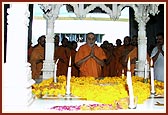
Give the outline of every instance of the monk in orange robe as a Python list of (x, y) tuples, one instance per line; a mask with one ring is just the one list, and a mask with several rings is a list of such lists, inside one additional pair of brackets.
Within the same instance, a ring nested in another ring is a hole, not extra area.
[[(136, 46), (128, 55), (125, 61), (126, 62), (127, 62), (129, 57), (130, 57), (131, 67), (131, 71), (132, 75), (135, 75), (135, 70), (134, 70), (136, 67), (136, 62), (138, 59), (138, 49)], [(148, 52), (147, 55), (147, 61), (150, 62), (150, 58)]]
[[(133, 50), (131, 50), (125, 59), (125, 63), (129, 62), (128, 61), (129, 56), (130, 57), (131, 67), (130, 69), (132, 70), (130, 70), (132, 75), (135, 75), (136, 62), (138, 59), (138, 47), (137, 36), (134, 35), (131, 40), (131, 45), (134, 47)], [(148, 53), (147, 54), (147, 61), (150, 62), (150, 57)]]
[(59, 42), (60, 37), (57, 35), (55, 35), (54, 39), (54, 43), (55, 51), (59, 46), (59, 44), (60, 40)]
[(54, 58), (55, 62), (58, 58), (59, 60), (57, 64), (57, 67), (56, 76), (60, 76), (63, 75), (67, 76), (68, 67), (69, 65), (70, 53), (71, 53), (69, 48), (67, 47), (68, 39), (67, 38), (63, 38), (61, 42), (62, 44), (62, 45), (58, 47), (55, 51), (54, 56)]
[(31, 54), (30, 60), (32, 73), (32, 78), (34, 79), (38, 79), (39, 78), (42, 71), (41, 70), (43, 66), (43, 61), (45, 57), (44, 58), (45, 50), (44, 52), (45, 42), (45, 38), (46, 38), (44, 35), (40, 37), (39, 36), (38, 43), (34, 48)]
[(110, 55), (109, 66), (109, 76), (112, 77), (117, 76), (116, 67), (116, 53), (114, 49), (114, 47), (112, 43), (109, 43), (108, 51), (110, 51)]
[(114, 47), (112, 43), (108, 43), (106, 47), (104, 48), (103, 49), (104, 53), (105, 52), (107, 59), (106, 58), (105, 63), (103, 67), (103, 76), (106, 77), (112, 77), (116, 76), (116, 72), (115, 68), (116, 64), (115, 62), (116, 62), (115, 56)]
[(131, 42), (131, 38), (128, 36), (127, 35), (124, 39), (124, 44), (118, 48), (117, 52), (116, 50), (116, 55), (117, 57), (115, 58), (118, 58), (118, 61), (116, 61), (116, 66), (117, 76), (121, 76), (122, 72), (123, 68), (124, 69), (124, 73), (126, 76), (127, 64), (125, 61), (126, 58), (128, 54), (133, 48), (134, 47), (130, 44)]
[(131, 69), (130, 67), (131, 71), (130, 69), (132, 75), (135, 75), (135, 71), (134, 70), (136, 65), (136, 61), (138, 58), (138, 47), (137, 49), (138, 45), (138, 39), (137, 41), (138, 37), (135, 35), (134, 35), (131, 40), (131, 45), (133, 46), (133, 50), (128, 54), (125, 60), (125, 62), (127, 62), (129, 57), (130, 57)]
[(88, 33), (86, 39), (86, 44), (82, 45), (77, 52), (75, 57), (75, 61), (76, 65), (80, 68), (80, 76), (90, 76), (94, 77), (98, 78), (96, 77), (101, 77), (102, 69), (103, 64), (104, 66), (104, 59), (106, 59), (106, 56), (103, 50), (101, 49), (103, 48), (98, 47), (95, 43), (96, 40), (95, 35), (94, 33)]
[(120, 47), (122, 47), (124, 46), (120, 44), (123, 42), (119, 39), (117, 39), (116, 42), (116, 46), (114, 46), (113, 52), (115, 55), (115, 69), (114, 67), (115, 72), (115, 76), (120, 76), (121, 72), (118, 72), (121, 70), (117, 68), (121, 68), (118, 66), (120, 66), (120, 62), (119, 58), (121, 54), (120, 53), (122, 52), (119, 52)]
[(72, 65), (71, 76), (79, 77), (79, 68), (76, 66), (75, 62), (75, 58), (77, 51), (76, 50), (77, 46), (77, 42), (76, 41), (72, 41), (71, 44), (71, 63)]
[[(109, 77), (110, 73), (109, 68), (109, 61), (108, 61), (110, 57), (110, 51), (109, 53), (108, 48), (109, 42), (105, 40), (103, 43), (104, 44), (100, 44), (102, 45), (100, 46), (103, 50), (106, 55), (106, 59), (104, 60), (105, 62), (103, 67), (102, 68), (102, 76), (105, 77)], [(108, 63), (107, 64), (107, 62), (108, 62)]]

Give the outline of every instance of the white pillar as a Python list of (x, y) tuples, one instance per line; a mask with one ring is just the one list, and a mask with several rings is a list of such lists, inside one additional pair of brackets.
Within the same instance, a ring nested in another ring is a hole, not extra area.
[(3, 111), (22, 111), (26, 110), (28, 106), (32, 103), (34, 98), (33, 98), (31, 85), (35, 83), (35, 81), (31, 79), (31, 72), (30, 65), (27, 61), (27, 51), (28, 31), (28, 25), (29, 21), (28, 16), (29, 18), (28, 4), (22, 4), (14, 3), (16, 4), (11, 4), (9, 9), (7, 11), (9, 15), (7, 17), (8, 26), (7, 27), (7, 52), (6, 59), (7, 59), (5, 64), (3, 64), (4, 68), (3, 70), (2, 89)]
[(145, 6), (143, 5), (139, 5), (138, 8), (138, 10), (135, 10), (135, 19), (138, 23), (138, 62), (137, 75), (141, 77), (144, 77), (144, 72), (145, 62), (147, 58), (147, 44), (146, 29), (146, 24), (150, 18), (149, 18), (147, 10)]
[(147, 41), (146, 32), (146, 28), (144, 22), (140, 22), (139, 24), (138, 39), (138, 76), (144, 77), (144, 72), (145, 62), (147, 58)]
[(44, 13), (43, 15), (46, 20), (46, 37), (45, 54), (45, 59), (43, 65), (43, 70), (42, 68), (43, 74), (43, 79), (47, 79), (53, 77), (54, 77), (54, 27), (55, 21), (58, 17), (59, 13), (59, 10), (63, 4), (40, 4), (40, 8), (42, 9)]
[(45, 59), (43, 65), (43, 70), (42, 68), (43, 72), (43, 79), (47, 79), (53, 77), (54, 75), (54, 28), (55, 18), (53, 17), (49, 18), (47, 18), (46, 21), (46, 27), (47, 25), (46, 30), (47, 28), (46, 32), (47, 36), (46, 34), (46, 39), (45, 54)]

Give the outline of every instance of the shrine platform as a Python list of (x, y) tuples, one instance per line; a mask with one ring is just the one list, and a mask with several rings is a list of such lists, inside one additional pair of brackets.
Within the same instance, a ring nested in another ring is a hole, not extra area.
[(40, 99), (36, 99), (33, 103), (28, 109), (29, 111), (36, 112), (72, 112), (70, 113), (77, 112), (101, 112), (106, 113), (111, 112), (109, 113), (122, 112), (134, 112), (139, 113), (137, 112), (146, 113), (146, 112), (153, 113), (162, 113), (166, 112), (166, 103), (163, 102), (165, 102), (164, 98), (149, 98), (151, 99), (147, 99), (144, 103), (145, 104), (138, 104), (136, 108), (137, 109), (126, 109), (110, 110), (104, 110), (88, 111), (84, 111), (86, 110), (80, 111), (64, 111), (50, 110), (51, 107), (56, 106), (62, 106), (67, 105), (65, 106), (72, 105), (80, 105), (87, 104), (85, 105), (90, 104), (99, 104), (99, 103), (94, 101), (80, 100), (52, 100)]
[[(41, 99), (39, 98), (34, 100), (31, 105), (25, 108), (20, 108), (20, 110), (14, 107), (6, 107), (9, 109), (5, 111), (23, 113), (28, 113), (26, 112), (33, 113), (68, 113), (114, 113), (118, 112), (125, 113), (166, 113), (166, 100), (165, 102), (164, 98), (150, 98), (146, 100), (143, 104), (138, 104), (136, 108), (137, 109), (126, 109), (108, 110), (91, 110), (93, 111), (87, 110), (75, 110), (71, 111), (65, 110), (62, 111), (50, 109), (55, 106), (77, 106), (85, 104), (85, 105), (94, 104), (101, 104), (99, 103), (94, 101), (82, 100), (69, 100), (45, 99)], [(3, 109), (5, 110), (5, 108)]]

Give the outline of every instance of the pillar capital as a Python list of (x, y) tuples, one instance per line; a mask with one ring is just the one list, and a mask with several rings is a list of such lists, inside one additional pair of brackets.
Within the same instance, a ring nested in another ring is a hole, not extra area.
[(140, 4), (141, 5), (137, 5), (137, 10), (135, 12), (135, 20), (140, 24), (146, 26), (146, 24), (149, 20), (150, 19), (149, 16), (149, 12), (148, 5)]
[(149, 19), (149, 14), (153, 15), (154, 17), (154, 15), (159, 13), (159, 12), (158, 8), (159, 4), (136, 4), (135, 6), (134, 4), (134, 8), (133, 6), (135, 13), (135, 19), (139, 24), (146, 25), (146, 23), (149, 21), (150, 17)]
[(63, 4), (39, 4), (40, 7), (44, 13), (43, 16), (46, 20), (54, 20), (58, 18), (59, 13), (60, 9)]

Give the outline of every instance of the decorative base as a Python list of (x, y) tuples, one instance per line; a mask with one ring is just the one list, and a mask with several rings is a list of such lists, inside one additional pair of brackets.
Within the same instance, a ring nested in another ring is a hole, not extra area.
[(151, 97), (154, 97), (156, 94), (156, 92), (151, 92)]
[(73, 94), (69, 93), (71, 94), (65, 94), (64, 97), (70, 98), (71, 97), (75, 97), (71, 95)]
[(164, 98), (164, 96), (162, 95), (158, 95), (155, 93), (151, 93), (150, 98), (149, 96), (149, 100), (151, 98)]
[(134, 105), (130, 105), (129, 104), (128, 109), (136, 109), (136, 106)]

